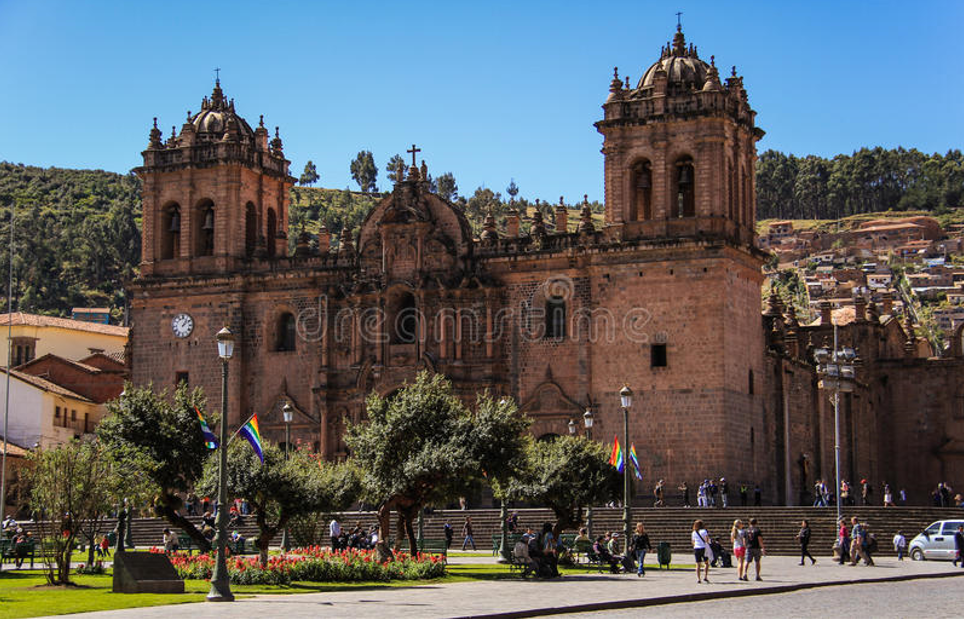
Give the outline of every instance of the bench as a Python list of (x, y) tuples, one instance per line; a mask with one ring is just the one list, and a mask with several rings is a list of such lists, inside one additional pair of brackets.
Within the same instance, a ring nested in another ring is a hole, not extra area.
[(186, 552), (190, 556), (195, 551), (199, 551), (200, 549), (191, 537), (185, 534), (178, 534), (178, 542), (179, 550)]
[(424, 538), (418, 541), (418, 549), (421, 554), (440, 555), (447, 560), (447, 544), (445, 539)]
[[(508, 551), (510, 555), (517, 542), (521, 540), (523, 534), (519, 533), (511, 533), (507, 535), (508, 545)], [(498, 556), (501, 546), (501, 533), (493, 534), (492, 539), (492, 556)]]
[(508, 564), (510, 573), (518, 573), (524, 578), (530, 575), (535, 576), (537, 572), (536, 565), (528, 553), (528, 546), (520, 541), (513, 545), (512, 551), (508, 555)]

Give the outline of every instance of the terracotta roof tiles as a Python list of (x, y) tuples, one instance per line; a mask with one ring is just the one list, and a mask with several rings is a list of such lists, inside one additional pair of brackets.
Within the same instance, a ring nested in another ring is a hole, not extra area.
[(0, 326), (6, 326), (12, 321), (13, 326), (27, 326), (60, 328), (95, 333), (112, 336), (127, 337), (130, 330), (126, 327), (81, 321), (58, 317), (16, 312), (12, 314), (0, 314)]

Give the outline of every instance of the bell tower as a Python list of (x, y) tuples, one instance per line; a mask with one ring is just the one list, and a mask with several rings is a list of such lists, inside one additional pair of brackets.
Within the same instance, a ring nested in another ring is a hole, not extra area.
[(627, 76), (624, 83), (615, 70), (604, 109), (604, 119), (595, 124), (604, 137), (606, 221), (612, 233), (624, 240), (692, 237), (725, 239), (743, 246), (753, 245), (755, 232), (755, 191), (753, 181), (757, 142), (765, 133), (754, 125), (756, 113), (750, 108), (743, 82), (733, 67), (731, 76), (722, 84), (712, 55), (708, 64), (699, 58), (696, 46), (688, 45), (679, 25), (672, 42), (662, 48), (660, 58), (646, 70), (633, 89)]
[(169, 138), (164, 141), (155, 117), (147, 148), (143, 153), (143, 165), (135, 170), (143, 181), (143, 234), (141, 271), (143, 276), (228, 272), (236, 270), (251, 258), (268, 258), (286, 254), (289, 190), (295, 179), (289, 175), (289, 161), (284, 158), (282, 141), (276, 127), (274, 139), (270, 139), (262, 118), (255, 130), (235, 111), (234, 100), (225, 98), (218, 78), (210, 97), (203, 97), (200, 111), (194, 114), (189, 111), (179, 133), (173, 126)]

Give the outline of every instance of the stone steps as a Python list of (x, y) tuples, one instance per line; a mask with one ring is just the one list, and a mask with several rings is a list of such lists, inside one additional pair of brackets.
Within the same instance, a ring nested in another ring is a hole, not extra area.
[[(812, 530), (811, 553), (823, 557), (830, 553), (836, 532), (834, 508), (784, 507), (733, 507), (726, 509), (669, 507), (665, 508), (633, 508), (632, 523), (643, 521), (654, 544), (663, 541), (669, 542), (676, 553), (688, 552), (693, 521), (698, 518), (703, 520), (708, 532), (729, 544), (729, 532), (734, 518), (757, 518), (770, 554), (794, 554), (799, 550), (795, 537), (801, 520), (808, 519)], [(902, 530), (909, 540), (933, 521), (964, 517), (960, 509), (951, 508), (903, 507), (856, 507), (844, 509), (846, 519), (855, 515), (877, 535), (879, 546), (878, 554), (893, 555), (891, 540), (897, 530)], [(443, 523), (448, 521), (454, 531), (453, 547), (460, 548), (462, 540), (460, 533), (466, 516), (472, 517), (477, 549), (486, 550), (491, 548), (492, 536), (500, 533), (500, 513), (498, 509), (471, 509), (467, 510), (438, 510), (426, 515), (423, 521), (424, 536), (428, 538), (443, 538)], [(132, 523), (132, 536), (137, 547), (161, 546), (162, 530), (169, 525), (158, 518), (135, 518)], [(621, 508), (594, 508), (594, 534), (623, 529)], [(522, 532), (527, 525), (537, 529), (544, 523), (555, 521), (550, 510), (535, 508), (510, 509), (519, 514), (519, 525)], [(345, 512), (337, 515), (344, 528), (360, 523), (366, 528), (377, 521), (374, 512)], [(247, 517), (245, 526), (238, 528), (239, 532), (249, 538), (257, 534), (253, 517)], [(115, 521), (107, 520), (102, 530), (109, 531), (115, 526)], [(36, 524), (26, 523), (27, 528), (36, 530)], [(327, 523), (323, 523), (322, 530), (327, 530)], [(280, 534), (274, 542), (280, 544)]]

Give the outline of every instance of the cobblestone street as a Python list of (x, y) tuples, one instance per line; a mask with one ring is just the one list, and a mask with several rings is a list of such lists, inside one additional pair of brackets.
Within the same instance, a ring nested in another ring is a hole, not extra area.
[[(952, 567), (949, 562), (917, 562), (880, 558), (875, 568), (842, 566), (823, 558), (814, 566), (799, 567), (795, 557), (764, 557), (763, 582), (737, 582), (735, 569), (712, 569), (709, 584), (697, 584), (692, 570), (662, 571), (650, 568), (642, 580), (632, 575), (584, 574), (551, 581), (537, 581), (516, 579), (309, 594), (258, 596), (228, 604), (180, 605), (175, 612), (179, 614), (201, 612), (207, 617), (282, 616), (291, 619), (321, 615), (356, 619), (477, 617), (513, 613), (516, 617), (600, 610), (604, 612), (583, 612), (582, 617), (693, 616), (708, 612), (709, 616), (822, 616), (839, 611), (861, 612), (873, 607), (872, 616), (960, 616), (951, 604), (960, 604), (960, 596), (948, 595), (944, 592), (962, 590), (964, 570)], [(165, 619), (172, 613), (172, 607), (154, 607), (77, 615), (98, 619), (143, 618)], [(839, 583), (908, 578), (916, 580), (877, 584), (845, 585)], [(817, 588), (791, 593), (776, 593), (801, 586)], [(624, 610), (605, 609), (607, 604), (623, 606)]]

